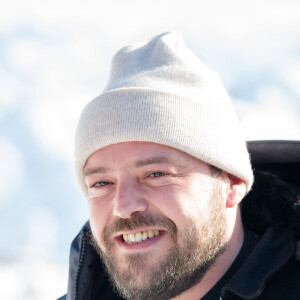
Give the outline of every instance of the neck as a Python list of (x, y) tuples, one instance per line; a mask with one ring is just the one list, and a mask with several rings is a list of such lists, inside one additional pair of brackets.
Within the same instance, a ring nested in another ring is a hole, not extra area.
[(216, 260), (213, 266), (208, 270), (206, 274), (200, 282), (196, 285), (173, 299), (174, 300), (197, 300), (202, 298), (208, 291), (212, 289), (214, 285), (218, 282), (230, 267), (239, 253), (243, 243), (244, 235), (241, 218), (239, 209), (237, 209), (235, 213), (236, 215), (235, 222), (229, 225), (229, 229), (228, 231), (232, 233), (229, 235), (227, 245), (225, 250)]

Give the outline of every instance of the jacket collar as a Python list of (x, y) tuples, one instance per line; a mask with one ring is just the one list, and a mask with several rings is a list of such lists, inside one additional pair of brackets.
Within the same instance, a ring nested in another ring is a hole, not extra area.
[(86, 223), (78, 234), (73, 241), (71, 245), (69, 265), (69, 272), (68, 291), (66, 300), (78, 300), (89, 299), (90, 293), (91, 293), (94, 275), (94, 271), (95, 261), (99, 258), (96, 252), (93, 247), (89, 244), (88, 240), (88, 236), (90, 233), (90, 225), (88, 221)]
[(267, 231), (253, 250), (252, 252), (237, 272), (232, 278), (224, 287), (221, 294), (224, 299), (232, 293), (243, 299), (254, 299), (261, 295), (269, 279), (290, 260), (293, 256), (295, 248), (295, 244), (291, 236), (271, 226)]

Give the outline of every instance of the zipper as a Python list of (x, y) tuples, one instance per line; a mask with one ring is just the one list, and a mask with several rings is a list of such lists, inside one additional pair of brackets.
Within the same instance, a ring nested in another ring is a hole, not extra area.
[(80, 250), (80, 255), (78, 264), (75, 276), (75, 280), (73, 292), (73, 300), (77, 300), (78, 298), (78, 292), (79, 278), (83, 262), (85, 256), (87, 240), (86, 239), (86, 232), (89, 231), (85, 228), (83, 232), (83, 233)]

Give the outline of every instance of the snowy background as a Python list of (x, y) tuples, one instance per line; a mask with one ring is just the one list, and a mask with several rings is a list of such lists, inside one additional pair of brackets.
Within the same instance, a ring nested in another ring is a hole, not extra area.
[(129, 0), (125, 1), (31, 0), (11, 0), (2, 3), (0, 13), (0, 234), (0, 299), (13, 300), (55, 299), (65, 293), (67, 287), (68, 257), (69, 246), (73, 238), (88, 217), (86, 203), (77, 186), (73, 170), (73, 142), (76, 125), (80, 112), (86, 103), (100, 94), (108, 79), (110, 61), (115, 52), (125, 45), (144, 40), (170, 29), (180, 31), (189, 47), (210, 66), (218, 72), (232, 97), (248, 139), (300, 139), (300, 2), (289, 0), (280, 1), (258, 0), (247, 1), (233, 0), (221, 1)]

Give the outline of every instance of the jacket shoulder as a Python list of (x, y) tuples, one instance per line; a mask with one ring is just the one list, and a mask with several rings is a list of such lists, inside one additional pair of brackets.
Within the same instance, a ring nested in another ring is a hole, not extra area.
[(63, 296), (57, 299), (58, 300), (66, 300), (66, 295)]
[(299, 286), (300, 278), (300, 262), (295, 259), (291, 260), (276, 274), (274, 276), (267, 284), (263, 293), (257, 300), (264, 299), (281, 300), (283, 299), (296, 300), (300, 299), (300, 284)]

